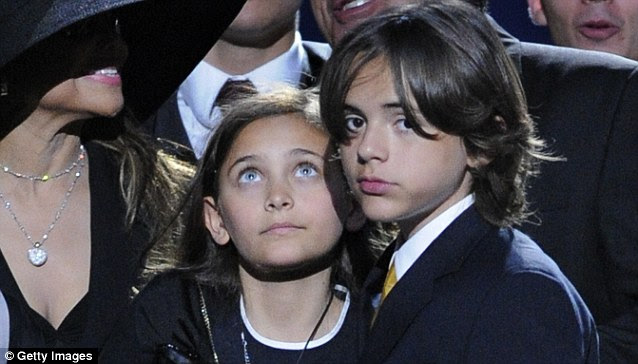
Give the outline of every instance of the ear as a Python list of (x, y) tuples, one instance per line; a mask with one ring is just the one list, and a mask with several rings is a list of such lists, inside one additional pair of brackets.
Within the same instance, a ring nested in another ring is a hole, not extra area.
[(203, 207), (204, 223), (207, 229), (210, 233), (215, 242), (220, 245), (225, 245), (230, 241), (230, 237), (227, 231), (224, 226), (224, 224), (218, 209), (215, 202), (212, 197), (206, 196), (203, 201), (204, 206)]
[(480, 167), (484, 166), (488, 164), (493, 160), (491, 159), (481, 155), (482, 156), (472, 156), (468, 155), (467, 158), (467, 165), (471, 168), (476, 169)]
[(545, 16), (542, 4), (542, 0), (527, 0), (528, 4), (528, 10), (529, 16), (533, 24), (539, 26), (547, 26), (547, 20)]
[(355, 200), (351, 198), (351, 205), (350, 210), (346, 219), (345, 227), (347, 231), (351, 232), (355, 232), (361, 229), (365, 223), (367, 219), (361, 208), (360, 204)]

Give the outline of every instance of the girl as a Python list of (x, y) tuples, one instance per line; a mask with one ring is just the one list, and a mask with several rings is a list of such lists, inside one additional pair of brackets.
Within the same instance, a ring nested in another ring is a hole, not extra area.
[(365, 244), (343, 229), (354, 231), (361, 227), (363, 219), (347, 194), (338, 161), (333, 158), (334, 150), (318, 116), (317, 96), (311, 92), (286, 88), (276, 92), (239, 101), (226, 115), (212, 138), (200, 163), (192, 197), (192, 208), (185, 238), (188, 266), (176, 272), (158, 276), (143, 290), (134, 303), (130, 313), (122, 322), (116, 338), (106, 346), (102, 359), (108, 362), (130, 361), (149, 362), (160, 356), (178, 356), (209, 362), (305, 363), (353, 362), (361, 347), (361, 339), (368, 326), (353, 298), (352, 266), (346, 248), (353, 247), (365, 252)]
[(598, 362), (598, 348), (595, 324), (581, 297), (553, 261), (529, 238), (511, 226), (527, 216), (524, 188), (528, 176), (534, 173), (537, 159), (550, 159), (540, 152), (543, 143), (534, 137), (534, 127), (527, 114), (523, 94), (515, 69), (486, 17), (464, 1), (428, 1), (371, 19), (346, 36), (325, 66), (322, 83), (321, 110), (331, 133), (338, 141), (346, 177), (365, 214), (373, 221), (396, 222), (400, 228), (399, 238), (384, 253), (366, 286), (377, 312), (361, 363), (413, 362), (546, 363)]

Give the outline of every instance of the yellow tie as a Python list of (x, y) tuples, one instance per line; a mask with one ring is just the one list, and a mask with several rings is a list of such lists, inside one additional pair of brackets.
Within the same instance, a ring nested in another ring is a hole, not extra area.
[(383, 287), (382, 292), (381, 302), (383, 302), (392, 289), (395, 285), (397, 281), (397, 279), (394, 262), (391, 265), (389, 270), (386, 276)]
[(397, 279), (394, 262), (393, 261), (386, 276), (382, 290), (381, 295), (381, 301), (378, 307), (376, 307), (373, 313), (370, 327), (372, 326), (376, 320), (377, 315), (381, 306), (381, 305), (396, 283)]

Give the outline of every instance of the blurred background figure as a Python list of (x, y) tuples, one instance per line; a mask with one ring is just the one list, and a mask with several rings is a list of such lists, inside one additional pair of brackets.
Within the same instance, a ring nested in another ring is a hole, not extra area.
[(529, 14), (534, 24), (548, 27), (552, 38), (556, 45), (608, 52), (633, 59), (638, 61), (638, 1), (634, 0), (527, 0), (529, 8)]
[(221, 107), (227, 100), (229, 94), (261, 92), (270, 90), (273, 85), (279, 83), (308, 87), (314, 85), (324, 61), (330, 54), (330, 46), (321, 43), (302, 41), (298, 28), (298, 13), (303, 0), (248, 0), (238, 16), (224, 33), (220, 39), (183, 83), (176, 92), (145, 125), (151, 135), (173, 141), (191, 148), (197, 158), (201, 157), (209, 137), (221, 118)]

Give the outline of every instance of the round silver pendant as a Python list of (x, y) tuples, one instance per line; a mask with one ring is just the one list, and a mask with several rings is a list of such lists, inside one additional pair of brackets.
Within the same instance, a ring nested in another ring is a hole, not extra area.
[(31, 263), (32, 264), (37, 267), (41, 266), (46, 263), (48, 256), (47, 252), (43, 249), (39, 247), (35, 247), (28, 250), (28, 258)]

